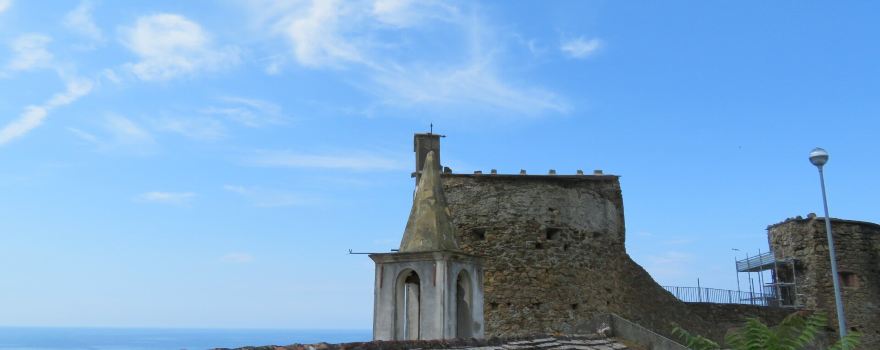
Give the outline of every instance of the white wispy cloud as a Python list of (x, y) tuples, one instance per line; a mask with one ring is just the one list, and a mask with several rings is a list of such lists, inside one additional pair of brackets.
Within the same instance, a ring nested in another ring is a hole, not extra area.
[(35, 128), (41, 125), (50, 112), (55, 108), (69, 104), (91, 92), (93, 85), (91, 81), (84, 79), (73, 79), (67, 82), (67, 87), (65, 91), (54, 95), (42, 105), (32, 106), (26, 107), (24, 112), (15, 120), (5, 125), (0, 131), (0, 145), (3, 145), (15, 139), (23, 136)]
[(251, 254), (247, 253), (239, 252), (234, 252), (223, 255), (221, 258), (221, 261), (232, 263), (248, 263), (253, 262), (254, 258)]
[[(52, 42), (52, 38), (46, 35), (37, 33), (29, 33), (16, 37), (10, 44), (10, 48), (13, 53), (11, 58), (0, 72), (0, 77), (12, 71), (24, 71), (42, 68), (53, 69), (65, 84), (66, 89), (51, 96), (47, 101), (40, 105), (32, 105), (25, 107), (23, 112), (14, 120), (8, 123), (0, 129), (0, 146), (20, 137), (41, 125), (52, 110), (62, 106), (68, 105), (92, 92), (97, 82), (92, 80), (75, 76), (65, 69), (65, 65), (55, 61), (53, 55), (48, 49), (48, 45)], [(9, 6), (12, 2), (0, 3), (0, 6)]]
[(602, 45), (602, 41), (598, 38), (587, 39), (583, 37), (579, 37), (563, 41), (560, 46), (560, 50), (570, 58), (581, 59), (589, 57), (598, 51)]
[(16, 138), (20, 137), (41, 124), (44, 118), (48, 115), (48, 111), (46, 108), (38, 106), (28, 106), (19, 118), (5, 125), (0, 131), (0, 145), (5, 144)]
[(249, 127), (260, 127), (269, 125), (280, 124), (287, 122), (289, 118), (285, 116), (280, 106), (274, 103), (267, 101), (258, 99), (238, 97), (224, 97), (219, 99), (222, 104), (218, 106), (211, 106), (200, 111), (205, 114), (218, 115)]
[(195, 198), (196, 194), (192, 192), (171, 192), (153, 191), (151, 192), (147, 192), (140, 194), (135, 197), (136, 201), (155, 203), (176, 205), (180, 205), (188, 203)]
[(203, 71), (211, 71), (221, 69), (238, 63), (239, 59), (238, 49), (234, 47), (217, 48), (213, 44), (207, 32), (197, 23), (177, 14), (157, 14), (138, 18), (133, 25), (122, 29), (122, 41), (125, 46), (139, 57), (140, 61), (126, 65), (141, 80), (166, 80)]
[(76, 8), (65, 15), (62, 21), (63, 25), (72, 31), (93, 41), (102, 41), (104, 38), (102, 31), (93, 21), (92, 14), (93, 5), (91, 1), (81, 1)]
[(371, 91), (382, 99), (384, 104), (404, 107), (414, 105), (481, 107), (499, 110), (505, 110), (526, 115), (534, 115), (546, 112), (567, 113), (570, 109), (568, 102), (563, 98), (552, 92), (541, 88), (515, 85), (504, 80), (494, 69), (493, 65), (484, 61), (475, 61), (463, 66), (444, 69), (399, 68), (393, 71), (385, 71), (374, 75), (373, 78), (378, 88)]
[(211, 118), (201, 117), (171, 117), (166, 116), (153, 120), (153, 126), (156, 130), (175, 133), (191, 139), (200, 140), (217, 140), (226, 136), (226, 129), (220, 121)]
[(109, 81), (113, 83), (118, 84), (122, 82), (122, 80), (116, 72), (115, 70), (108, 68), (105, 69), (101, 71), (100, 77)]
[(208, 141), (223, 139), (234, 129), (229, 124), (236, 124), (251, 128), (257, 128), (285, 124), (291, 120), (277, 104), (260, 99), (229, 96), (215, 99), (215, 103), (207, 107), (183, 112), (161, 112), (159, 117), (149, 119), (149, 124), (152, 130), (173, 133), (195, 140)]
[(277, 207), (299, 205), (307, 204), (314, 201), (301, 196), (296, 195), (283, 191), (266, 189), (259, 187), (251, 187), (232, 185), (226, 185), (222, 188), (227, 191), (241, 196), (253, 205), (259, 207)]
[(52, 41), (51, 37), (43, 34), (33, 33), (28, 33), (17, 37), (10, 43), (10, 48), (13, 53), (12, 57), (6, 65), (6, 70), (19, 71), (50, 67), (53, 57), (52, 53), (46, 48)]
[(98, 151), (113, 153), (120, 153), (145, 155), (153, 153), (156, 143), (151, 132), (133, 120), (117, 114), (111, 113), (107, 113), (103, 118), (94, 120), (97, 125), (91, 130), (85, 130), (75, 127), (68, 127), (67, 130), (74, 136), (79, 139), (95, 146)]
[(78, 138), (84, 141), (94, 144), (100, 144), (100, 140), (93, 134), (76, 128), (70, 127), (66, 129), (73, 134)]
[(285, 38), (291, 47), (293, 58), (301, 65), (314, 68), (328, 67), (341, 68), (354, 64), (380, 69), (388, 64), (375, 49), (386, 45), (376, 40), (376, 32), (385, 28), (402, 29), (419, 26), (438, 20), (448, 21), (459, 14), (455, 6), (450, 6), (441, 1), (378, 0), (368, 1), (309, 0), (305, 1), (280, 3), (261, 1), (248, 2), (250, 8), (256, 15), (259, 21), (269, 23), (262, 25)]
[(381, 22), (393, 25), (404, 26), (410, 25), (412, 16), (407, 13), (406, 9), (413, 4), (411, 0), (377, 0), (373, 2), (372, 8), (372, 12)]
[(410, 0), (376, 0), (372, 2), (371, 12), (372, 17), (380, 23), (400, 28), (411, 27), (433, 20), (445, 20), (458, 15), (458, 9), (453, 6), (447, 5), (443, 1), (425, 0), (416, 1)]
[(305, 9), (297, 10), (281, 19), (275, 27), (286, 35), (292, 46), (294, 55), (299, 63), (306, 66), (333, 66), (341, 63), (352, 62), (367, 63), (358, 46), (346, 38), (341, 33), (344, 29), (341, 25), (350, 25), (354, 23), (346, 21), (346, 15), (351, 14), (354, 9), (345, 2), (329, 0), (325, 1), (314, 1)]
[(12, 6), (12, 0), (0, 0), (0, 14), (1, 14), (7, 10)]
[(309, 154), (285, 151), (261, 151), (254, 154), (246, 163), (256, 166), (293, 168), (314, 168), (337, 169), (359, 171), (376, 171), (399, 170), (407, 168), (403, 162), (396, 159), (378, 155), (360, 152), (353, 152), (346, 154)]
[[(441, 1), (377, 0), (373, 1), (310, 1), (281, 4), (250, 3), (260, 20), (289, 43), (293, 61), (307, 68), (357, 69), (350, 79), (352, 83), (380, 100), (380, 106), (445, 108), (472, 110), (477, 109), (488, 109), (492, 112), (502, 111), (504, 115), (567, 113), (571, 108), (564, 98), (547, 89), (513, 81), (494, 57), (504, 51), (498, 34), (476, 15), (465, 15), (456, 7)], [(462, 52), (459, 58), (445, 54), (440, 61), (433, 56), (412, 55), (414, 42), (408, 36), (424, 30), (442, 32), (450, 44), (449, 52)], [(278, 59), (273, 59), (266, 71), (277, 73), (280, 65)], [(497, 113), (478, 113), (482, 115), (497, 115)]]
[(151, 133), (132, 120), (122, 116), (114, 114), (110, 114), (105, 117), (104, 126), (105, 130), (113, 137), (115, 144), (122, 145), (142, 145), (155, 143)]
[(265, 73), (271, 75), (276, 75), (281, 73), (282, 68), (285, 64), (287, 60), (285, 55), (279, 54), (275, 54), (267, 57), (261, 60), (267, 63), (264, 69)]

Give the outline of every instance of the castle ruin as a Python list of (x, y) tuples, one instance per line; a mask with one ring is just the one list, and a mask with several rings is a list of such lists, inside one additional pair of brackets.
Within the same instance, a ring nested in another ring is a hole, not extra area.
[[(795, 309), (735, 304), (684, 303), (658, 285), (647, 272), (630, 258), (625, 249), (625, 226), (623, 200), (618, 176), (601, 173), (565, 175), (551, 171), (548, 175), (482, 173), (458, 174), (440, 166), (440, 134), (415, 134), (416, 172), (417, 185), (412, 212), (398, 253), (371, 254), (376, 266), (374, 339), (440, 339), (466, 336), (505, 337), (538, 334), (572, 334), (589, 332), (588, 325), (598, 315), (616, 314), (662, 335), (669, 335), (675, 324), (713, 339), (721, 339), (727, 330), (754, 316), (774, 325)], [(873, 238), (873, 252), (859, 255), (861, 292), (852, 291), (850, 295), (866, 295), (854, 303), (872, 305), (863, 320), (874, 324), (852, 323), (857, 327), (876, 330), (877, 278), (877, 231), (859, 233)], [(411, 251), (413, 215), (427, 196), (443, 199), (432, 202), (431, 220), (447, 215), (451, 227), (436, 224), (423, 252)], [(413, 303), (404, 301), (408, 283), (421, 286), (420, 310), (409, 309)], [(815, 255), (815, 261), (804, 258), (805, 266), (820, 266), (821, 252), (788, 247), (787, 252)], [(826, 309), (828, 300), (818, 296), (803, 303), (807, 308)], [(789, 226), (783, 225), (769, 234), (782, 244), (808, 246), (814, 244), (792, 243), (776, 233)], [(427, 177), (436, 178), (438, 189), (431, 185), (431, 194), (423, 184)], [(466, 271), (467, 288), (460, 286), (460, 271)], [(809, 283), (803, 282), (801, 292), (809, 294)], [(404, 323), (408, 329), (422, 327), (420, 332), (404, 331)], [(820, 279), (804, 272), (799, 278)], [(411, 271), (417, 271), (418, 278), (410, 278)], [(462, 304), (471, 308), (461, 313)], [(462, 320), (468, 325), (461, 329)]]

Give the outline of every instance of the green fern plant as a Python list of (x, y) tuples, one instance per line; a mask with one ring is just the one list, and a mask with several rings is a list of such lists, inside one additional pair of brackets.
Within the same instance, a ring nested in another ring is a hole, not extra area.
[(860, 342), (860, 333), (856, 332), (848, 333), (844, 338), (843, 338), (834, 344), (829, 350), (851, 350), (856, 349)]
[[(745, 325), (741, 328), (728, 334), (725, 340), (726, 345), (735, 350), (801, 350), (812, 344), (828, 320), (823, 314), (815, 313), (806, 318), (797, 313), (787, 316), (777, 327), (769, 327), (756, 318), (748, 319)], [(721, 348), (718, 344), (700, 335), (694, 335), (679, 327), (674, 327), (673, 334), (683, 340), (686, 347), (693, 350), (716, 350)], [(832, 346), (829, 350), (854, 350), (859, 343), (860, 334), (856, 333), (850, 333)]]
[(684, 341), (684, 345), (689, 349), (696, 350), (713, 350), (720, 349), (720, 346), (716, 343), (702, 336), (698, 335), (694, 335), (681, 328), (677, 326), (673, 329), (672, 334), (680, 338)]

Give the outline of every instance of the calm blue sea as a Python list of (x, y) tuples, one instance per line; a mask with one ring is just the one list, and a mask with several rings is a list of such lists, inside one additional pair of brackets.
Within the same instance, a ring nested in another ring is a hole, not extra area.
[(370, 340), (372, 335), (370, 330), (278, 330), (246, 329), (161, 329), (139, 328), (58, 328), (0, 327), (0, 349), (45, 350), (154, 350), (208, 349), (222, 347), (232, 347), (270, 345), (286, 345), (294, 343), (315, 343), (324, 341), (330, 343), (365, 341)]

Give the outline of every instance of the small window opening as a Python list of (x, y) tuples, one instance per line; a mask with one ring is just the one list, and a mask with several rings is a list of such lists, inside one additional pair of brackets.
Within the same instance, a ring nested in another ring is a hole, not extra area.
[(499, 304), (496, 302), (492, 302), (490, 303), (490, 307), (492, 310), (496, 310), (498, 308)]
[(538, 242), (536, 242), (535, 245), (535, 249), (543, 249), (544, 247), (542, 243)]
[(570, 248), (570, 244), (567, 243), (563, 245), (563, 250), (566, 251)]
[(570, 305), (572, 310), (577, 310), (579, 306), (579, 304), (575, 303)]
[(554, 240), (559, 238), (560, 233), (560, 229), (558, 228), (547, 228), (545, 232), (546, 239), (549, 240)]
[(542, 303), (533, 303), (532, 305), (534, 309), (540, 309), (542, 305)]
[(843, 287), (854, 288), (859, 288), (859, 281), (858, 277), (855, 273), (849, 272), (839, 272), (840, 280)]
[(473, 238), (474, 239), (480, 241), (485, 240), (486, 229), (484, 228), (475, 228), (471, 230), (471, 234)]

